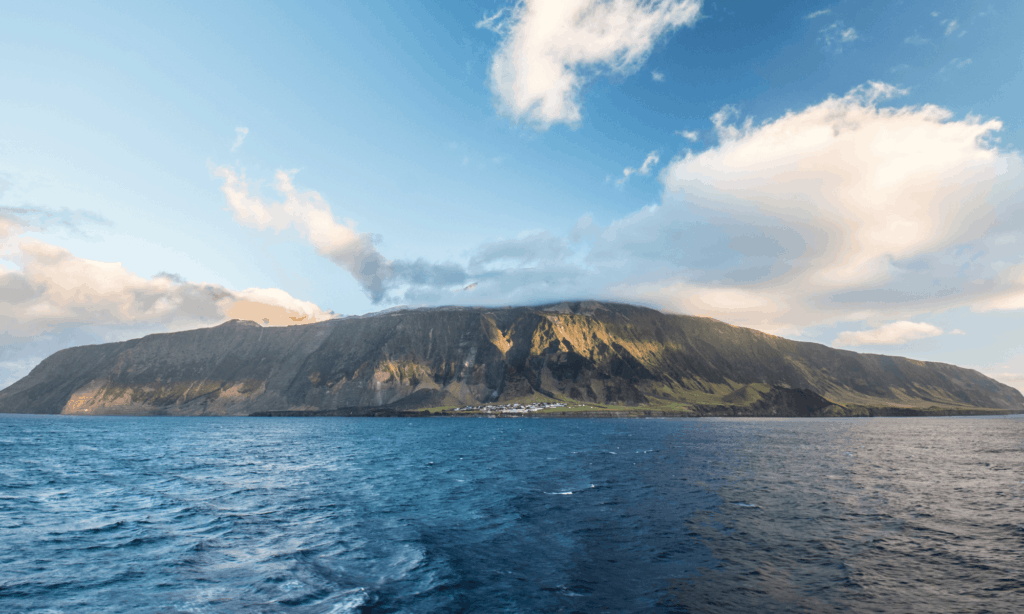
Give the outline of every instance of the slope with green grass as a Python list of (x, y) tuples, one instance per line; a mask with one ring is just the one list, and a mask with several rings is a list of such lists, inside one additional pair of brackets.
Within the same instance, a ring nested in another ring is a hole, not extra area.
[(159, 415), (245, 415), (262, 412), (382, 414), (440, 407), (557, 399), (578, 406), (631, 407), (643, 412), (666, 411), (697, 415), (858, 415), (886, 408), (897, 411), (1023, 410), (1024, 398), (1019, 391), (966, 368), (889, 356), (858, 353), (784, 339), (707, 318), (667, 314), (633, 305), (587, 301), (534, 307), (421, 309), (397, 311), (284, 328), (234, 321), (212, 328), (150, 336), (125, 342), (67, 349), (48, 357), (26, 377), (0, 392), (0, 412)]

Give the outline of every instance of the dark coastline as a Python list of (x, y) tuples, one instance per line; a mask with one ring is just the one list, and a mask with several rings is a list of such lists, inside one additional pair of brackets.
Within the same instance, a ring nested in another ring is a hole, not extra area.
[(753, 410), (747, 407), (693, 406), (691, 411), (632, 408), (565, 411), (543, 411), (527, 413), (475, 412), (457, 412), (449, 410), (398, 410), (384, 407), (358, 408), (324, 411), (265, 411), (251, 413), (249, 417), (390, 417), (413, 418), (454, 417), (465, 418), (676, 418), (704, 418), (708, 417), (729, 418), (781, 418), (922, 417), (1017, 415), (1021, 413), (1011, 410), (976, 408), (942, 408), (870, 407), (836, 408), (826, 412), (788, 412), (769, 409)]

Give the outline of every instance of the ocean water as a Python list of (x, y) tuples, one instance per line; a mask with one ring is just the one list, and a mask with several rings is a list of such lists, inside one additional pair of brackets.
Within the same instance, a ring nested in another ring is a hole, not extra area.
[(0, 611), (5, 612), (892, 612), (1024, 612), (1024, 418), (753, 419), (571, 420), (566, 419), (122, 418), (0, 415)]

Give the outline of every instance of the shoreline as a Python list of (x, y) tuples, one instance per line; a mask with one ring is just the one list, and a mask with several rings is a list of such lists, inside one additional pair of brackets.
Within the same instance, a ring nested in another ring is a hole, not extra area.
[(345, 410), (295, 410), (267, 411), (250, 413), (247, 417), (370, 417), (432, 418), (439, 417), (470, 418), (560, 418), (564, 419), (589, 418), (635, 419), (642, 418), (704, 418), (708, 417), (725, 418), (821, 418), (928, 417), (1008, 415), (1024, 414), (1024, 408), (1018, 410), (987, 408), (962, 408), (852, 407), (831, 406), (826, 411), (814, 412), (793, 412), (786, 409), (754, 408), (738, 406), (693, 406), (692, 410), (665, 410), (653, 408), (614, 408), (587, 410), (516, 412), (477, 412), (453, 411), (446, 409), (397, 410), (389, 408), (365, 408)]

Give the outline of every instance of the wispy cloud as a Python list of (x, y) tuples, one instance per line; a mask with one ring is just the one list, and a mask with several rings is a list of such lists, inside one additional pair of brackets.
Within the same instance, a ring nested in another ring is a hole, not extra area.
[(93, 212), (82, 210), (73, 210), (68, 208), (56, 209), (40, 207), (0, 207), (0, 238), (31, 231), (35, 232), (60, 229), (78, 234), (84, 234), (87, 228), (97, 225), (110, 226), (110, 221)]
[(486, 16), (476, 23), (475, 27), (489, 30), (496, 33), (502, 33), (505, 26), (506, 22), (503, 18), (506, 14), (506, 8), (502, 8), (490, 16)]
[(235, 128), (236, 138), (234, 143), (231, 148), (231, 152), (237, 150), (243, 143), (250, 130), (246, 127), (239, 127)]
[(675, 134), (684, 138), (692, 142), (696, 142), (699, 138), (699, 133), (696, 131), (692, 131), (683, 130), (679, 131), (676, 131)]
[(449, 263), (430, 263), (421, 259), (411, 261), (386, 259), (377, 249), (372, 234), (358, 232), (354, 222), (340, 223), (336, 220), (329, 204), (318, 192), (312, 190), (302, 191), (296, 188), (293, 181), (294, 171), (276, 171), (275, 188), (283, 200), (276, 202), (268, 202), (251, 193), (247, 178), (229, 167), (213, 168), (214, 175), (223, 179), (222, 189), (235, 220), (243, 225), (259, 229), (280, 231), (292, 226), (322, 256), (344, 269), (360, 284), (374, 303), (386, 301), (390, 290), (407, 284), (437, 287), (447, 287), (465, 283), (466, 273), (462, 267)]
[(916, 340), (940, 335), (944, 332), (936, 326), (924, 322), (917, 323), (909, 321), (896, 321), (871, 330), (859, 331), (845, 331), (840, 333), (832, 345), (843, 347), (851, 347), (867, 345), (899, 345)]
[(632, 174), (649, 175), (652, 169), (661, 160), (657, 151), (652, 151), (647, 156), (642, 164), (639, 168), (634, 168), (628, 167), (623, 170), (623, 176), (615, 184), (619, 186), (623, 185), (629, 178)]
[(336, 222), (329, 205), (317, 191), (299, 191), (293, 184), (293, 173), (279, 170), (276, 175), (275, 188), (284, 199), (279, 202), (266, 202), (251, 193), (245, 176), (228, 167), (214, 168), (214, 174), (224, 180), (222, 189), (236, 221), (247, 226), (278, 231), (293, 227), (322, 255), (349, 272), (363, 286), (374, 301), (380, 301), (384, 295), (384, 284), (392, 275), (390, 264), (377, 250), (370, 234), (358, 232), (354, 227)]
[(656, 81), (657, 82), (662, 82), (665, 80), (665, 76), (663, 73), (656, 71), (652, 71), (651, 74), (652, 80)]
[(969, 58), (966, 59), (954, 58), (947, 63), (939, 72), (945, 72), (948, 70), (960, 69), (972, 64), (972, 60)]
[(640, 68), (659, 39), (670, 31), (697, 23), (702, 0), (618, 0), (612, 3), (593, 0), (564, 0), (557, 2), (538, 0), (523, 0), (515, 5), (500, 23), (483, 21), (492, 26), (479, 25), (502, 33), (503, 37), (493, 58), (490, 70), (491, 86), (501, 113), (544, 130), (556, 123), (575, 124), (582, 119), (580, 92), (588, 76), (606, 71), (621, 74), (631, 74)]
[(814, 19), (821, 16), (827, 15), (831, 13), (831, 9), (828, 8), (815, 11), (805, 16), (805, 19)]
[(918, 45), (918, 46), (926, 44), (929, 42), (929, 39), (923, 37), (916, 33), (913, 35), (905, 38), (904, 41), (905, 44)]
[(954, 19), (947, 22), (944, 21), (947, 25), (945, 32), (946, 37), (952, 34), (957, 30), (959, 26), (958, 21)]
[(844, 44), (857, 40), (859, 37), (854, 27), (846, 27), (841, 21), (837, 21), (820, 31), (820, 39), (824, 47), (837, 53), (841, 53)]

